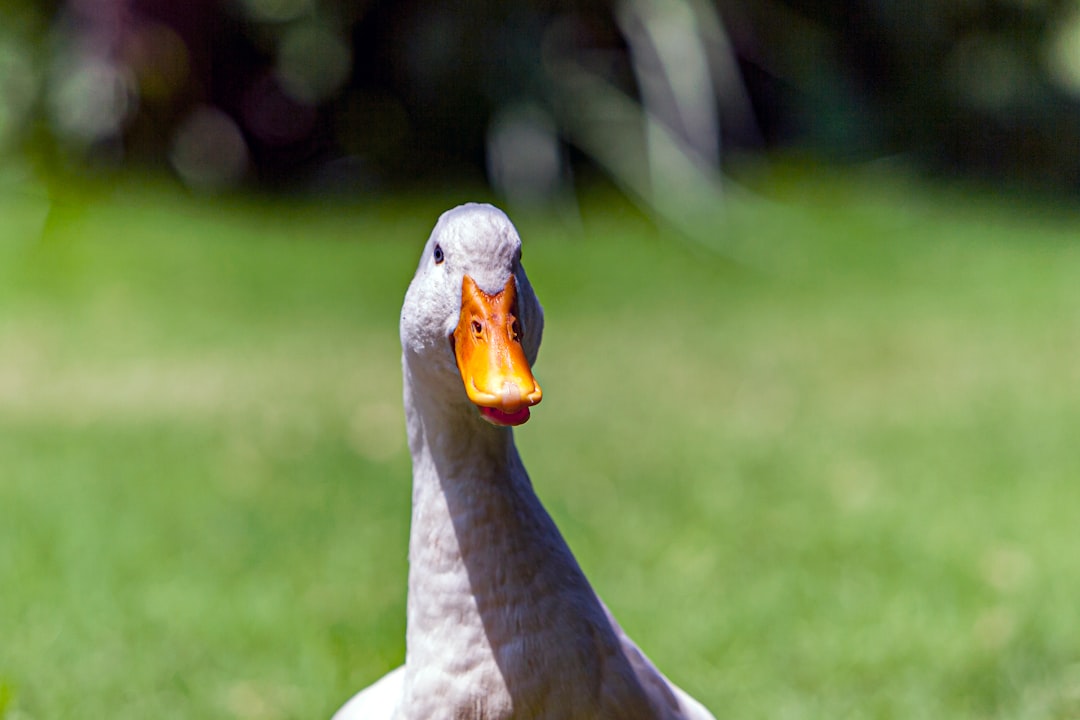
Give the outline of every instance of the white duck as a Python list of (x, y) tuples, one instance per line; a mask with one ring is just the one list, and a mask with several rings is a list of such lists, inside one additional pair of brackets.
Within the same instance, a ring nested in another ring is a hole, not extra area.
[(542, 395), (530, 369), (540, 347), (543, 313), (521, 264), (521, 241), (511, 221), (499, 210), (489, 205), (467, 204), (444, 213), (436, 224), (406, 295), (401, 317), (405, 411), (414, 471), (405, 664), (346, 702), (333, 720), (491, 719), (648, 718), (714, 720), (707, 710), (664, 677), (625, 634), (593, 590), (554, 523), (535, 494), (508, 426), (523, 424)]

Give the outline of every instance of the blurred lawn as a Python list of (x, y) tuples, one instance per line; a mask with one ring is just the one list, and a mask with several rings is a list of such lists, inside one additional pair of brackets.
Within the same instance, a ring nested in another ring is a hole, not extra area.
[[(600, 593), (657, 665), (725, 718), (1080, 718), (1080, 484), (1080, 214), (1043, 204), (995, 200), (875, 172), (841, 175), (792, 172), (749, 180), (766, 198), (736, 199), (715, 237), (753, 263), (734, 266), (658, 233), (626, 206), (609, 198), (586, 201), (580, 231), (543, 217), (518, 216), (528, 269), (547, 311), (548, 327), (537, 371), (546, 399), (517, 437), (534, 482)], [(91, 197), (73, 194), (51, 206), (34, 190), (0, 194), (0, 718), (319, 718), (402, 659), (410, 484), (400, 399), (397, 309), (437, 212), (465, 198), (391, 200), (362, 206), (191, 200), (151, 186), (126, 185)]]

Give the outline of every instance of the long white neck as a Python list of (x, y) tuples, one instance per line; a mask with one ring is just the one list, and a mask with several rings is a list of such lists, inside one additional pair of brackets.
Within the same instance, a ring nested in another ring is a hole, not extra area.
[(618, 634), (555, 525), (535, 495), (508, 429), (488, 425), (473, 408), (423, 393), (405, 367), (405, 395), (410, 448), (413, 458), (413, 501), (407, 617), (407, 650), (404, 707), (407, 717), (458, 717), (457, 711), (477, 718), (605, 717), (635, 718), (648, 704), (621, 649)]

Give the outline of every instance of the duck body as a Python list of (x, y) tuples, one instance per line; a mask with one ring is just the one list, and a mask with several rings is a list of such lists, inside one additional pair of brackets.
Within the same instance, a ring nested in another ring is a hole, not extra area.
[[(413, 464), (413, 494), (405, 664), (350, 700), (334, 720), (392, 719), (567, 720), (578, 718), (705, 720), (713, 716), (662, 676), (625, 634), (597, 596), (554, 523), (536, 495), (513, 440), (512, 425), (528, 418), (528, 406), (541, 398), (528, 367), (497, 376), (491, 393), (475, 388), (462, 353), (462, 326), (470, 333), (465, 297), (472, 281), (485, 299), (499, 297), (500, 287), (514, 292), (505, 324), (529, 367), (535, 362), (543, 327), (543, 313), (520, 263), (520, 241), (508, 217), (489, 205), (466, 205), (445, 213), (437, 224), (406, 297), (401, 324), (406, 421)], [(482, 415), (473, 399), (496, 406)]]

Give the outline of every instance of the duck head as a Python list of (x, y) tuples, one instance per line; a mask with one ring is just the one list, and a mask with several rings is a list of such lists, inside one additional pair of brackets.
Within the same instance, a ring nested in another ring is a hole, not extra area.
[(541, 401), (542, 393), (530, 369), (538, 353), (543, 327), (543, 312), (521, 264), (521, 241), (515, 228), (505, 214), (491, 205), (465, 204), (441, 215), (426, 245), (416, 273), (407, 291), (401, 317), (401, 337), (405, 361), (412, 376), (424, 378), (423, 392), (440, 394), (448, 402), (473, 404), (482, 417), (495, 425), (520, 425), (529, 419), (530, 407)]

